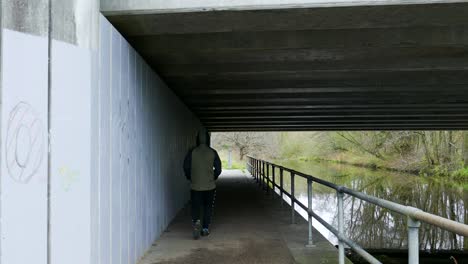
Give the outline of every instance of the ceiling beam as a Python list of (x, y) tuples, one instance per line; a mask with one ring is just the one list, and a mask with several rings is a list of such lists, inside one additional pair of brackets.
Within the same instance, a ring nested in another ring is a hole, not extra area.
[(350, 29), (412, 27), (423, 26), (451, 26), (468, 24), (468, 5), (464, 3), (451, 3), (449, 4), (362, 6), (348, 7), (312, 8), (291, 8), (268, 10), (219, 11), (203, 12), (187, 12), (122, 15), (108, 16), (109, 21), (121, 32), (126, 36), (134, 36), (164, 34), (188, 34), (199, 33), (253, 31), (257, 32), (266, 31), (324, 29)]
[(278, 49), (334, 49), (347, 48), (351, 49), (365, 48), (426, 47), (436, 47), (440, 46), (451, 47), (468, 46), (468, 28), (464, 26), (447, 26), (443, 27), (435, 26), (431, 27), (425, 26), (417, 27), (393, 28), (371, 28), (359, 29), (313, 30), (274, 31), (256, 32), (233, 32), (186, 34), (171, 34), (136, 36), (126, 39), (142, 54), (151, 54), (157, 51), (161, 53), (167, 53), (182, 52), (186, 53), (230, 51), (252, 51)]

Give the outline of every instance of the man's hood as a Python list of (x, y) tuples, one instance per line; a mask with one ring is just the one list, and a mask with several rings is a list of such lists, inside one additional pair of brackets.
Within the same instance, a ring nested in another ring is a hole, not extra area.
[(206, 129), (200, 129), (198, 133), (197, 140), (197, 145), (199, 145), (203, 144), (208, 145), (209, 139), (209, 135)]

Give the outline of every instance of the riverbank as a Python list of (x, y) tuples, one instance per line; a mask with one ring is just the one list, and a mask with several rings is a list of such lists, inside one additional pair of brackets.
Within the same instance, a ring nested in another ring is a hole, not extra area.
[(297, 160), (304, 161), (329, 162), (349, 165), (376, 170), (378, 169), (396, 172), (401, 172), (413, 174), (420, 175), (420, 170), (416, 169), (409, 169), (394, 167), (390, 166), (384, 162), (373, 159), (365, 158), (367, 157), (349, 156), (347, 157), (343, 155), (333, 155), (335, 156), (321, 157), (314, 156), (310, 157), (298, 157)]
[(441, 180), (450, 182), (458, 187), (462, 187), (468, 190), (468, 166), (457, 170), (451, 171), (441, 166), (434, 166), (431, 168), (426, 167), (416, 168), (410, 165), (405, 167), (392, 166), (392, 164), (401, 164), (401, 161), (389, 160), (385, 161), (372, 158), (353, 155), (336, 154), (336, 155), (321, 157), (314, 156), (308, 157), (299, 157), (295, 160), (305, 161), (326, 162), (349, 165), (364, 168), (375, 170), (384, 170), (392, 172), (398, 172), (411, 174), (418, 176)]
[(419, 170), (403, 169), (396, 168), (384, 166), (380, 164), (373, 162), (365, 162), (367, 163), (362, 162), (350, 161), (338, 159), (331, 159), (316, 157), (302, 157), (298, 160), (305, 161), (327, 162), (350, 165), (358, 167), (366, 168), (375, 170), (378, 169), (391, 171), (398, 172), (410, 173), (411, 174), (419, 175)]

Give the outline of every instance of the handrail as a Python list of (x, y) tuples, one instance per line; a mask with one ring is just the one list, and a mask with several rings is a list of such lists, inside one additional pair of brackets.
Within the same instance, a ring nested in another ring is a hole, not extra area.
[[(291, 199), (292, 217), (293, 223), (295, 211), (294, 206), (295, 203), (308, 212), (309, 218), (309, 242), (308, 247), (312, 245), (312, 217), (316, 219), (337, 237), (339, 241), (339, 264), (344, 263), (344, 242), (348, 245), (357, 253), (370, 263), (381, 263), (353, 241), (344, 236), (343, 205), (343, 195), (346, 194), (403, 215), (407, 216), (408, 236), (408, 247), (409, 251), (408, 258), (408, 263), (412, 264), (419, 263), (419, 239), (418, 234), (421, 221), (426, 223), (463, 236), (468, 236), (468, 225), (425, 212), (417, 208), (400, 204), (394, 202), (379, 198), (341, 186), (332, 183), (310, 175), (262, 160), (248, 156), (247, 166), (249, 171), (259, 184), (265, 187), (265, 177), (266, 179), (266, 189), (269, 190), (271, 181), (268, 172), (265, 174), (265, 165), (268, 171), (271, 165), (274, 174), (275, 168), (280, 169), (281, 185), (276, 185), (274, 176), (272, 181), (273, 190), (277, 187), (280, 191), (282, 198), (284, 193)], [(315, 182), (336, 190), (338, 198), (338, 222), (339, 228), (337, 230), (315, 213), (312, 209), (312, 183)], [(294, 183), (291, 187), (291, 193), (288, 193), (283, 187), (283, 171), (289, 172), (293, 183), (295, 175), (305, 178), (308, 183), (308, 198), (309, 206), (306, 206), (294, 197)]]

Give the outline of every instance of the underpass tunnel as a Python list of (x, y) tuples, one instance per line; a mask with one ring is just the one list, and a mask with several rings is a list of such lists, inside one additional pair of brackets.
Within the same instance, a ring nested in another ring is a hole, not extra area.
[(468, 102), (467, 45), (468, 5), (462, 1), (412, 1), (405, 6), (399, 1), (376, 1), (375, 6), (350, 0), (338, 5), (327, 1), (296, 3), (272, 1), (271, 5), (240, 0), (228, 7), (216, 1), (182, 4), (177, 1), (128, 1), (56, 0), (16, 1), (1, 1), (0, 172), (0, 263), (16, 264), (29, 263), (136, 263), (189, 200), (189, 185), (182, 173), (183, 156), (195, 145), (197, 131), (203, 127), (212, 132), (229, 131), (410, 130), (468, 129)]

